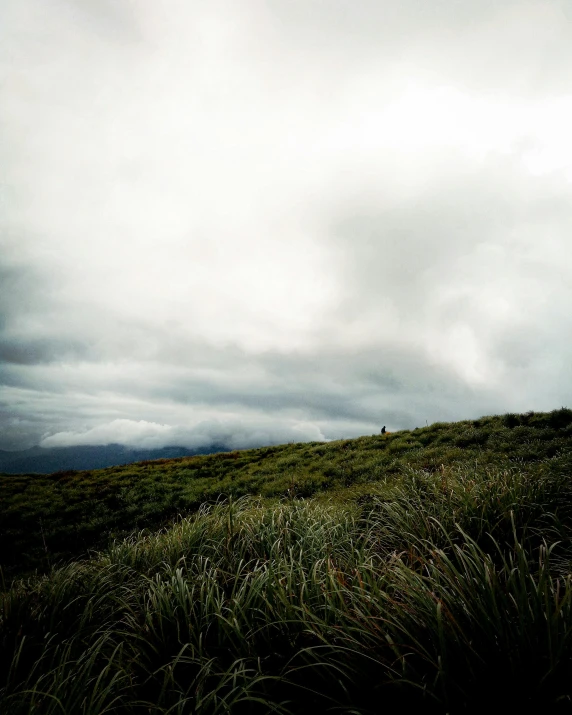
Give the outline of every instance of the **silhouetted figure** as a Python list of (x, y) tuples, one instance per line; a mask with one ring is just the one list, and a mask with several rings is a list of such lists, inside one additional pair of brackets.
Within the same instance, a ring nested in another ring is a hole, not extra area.
[(386, 428), (384, 425), (381, 430), (381, 433), (382, 435), (386, 433)]

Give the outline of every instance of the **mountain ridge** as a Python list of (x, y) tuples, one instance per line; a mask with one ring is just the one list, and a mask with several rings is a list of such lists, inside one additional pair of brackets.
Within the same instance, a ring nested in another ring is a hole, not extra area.
[(49, 474), (60, 471), (77, 470), (91, 470), (123, 465), (147, 460), (168, 459), (186, 456), (205, 455), (230, 450), (226, 445), (214, 444), (208, 447), (192, 449), (177, 445), (171, 445), (160, 448), (134, 448), (114, 443), (107, 445), (85, 445), (65, 447), (45, 448), (38, 446), (18, 451), (0, 450), (0, 473), (9, 474), (20, 474), (24, 473)]

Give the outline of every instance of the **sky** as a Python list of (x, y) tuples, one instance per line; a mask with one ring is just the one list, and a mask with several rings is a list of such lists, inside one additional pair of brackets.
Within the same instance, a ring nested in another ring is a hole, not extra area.
[(336, 439), (487, 415), (572, 406), (572, 11), (570, 0), (208, 0), (1, 0), (0, 15), (0, 449), (118, 443), (138, 447), (226, 445), (235, 448), (296, 441)]

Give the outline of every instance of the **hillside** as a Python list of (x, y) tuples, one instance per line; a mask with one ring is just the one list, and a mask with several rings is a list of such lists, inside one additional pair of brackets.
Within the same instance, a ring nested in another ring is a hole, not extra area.
[(6, 577), (36, 569), (45, 569), (62, 560), (102, 548), (113, 539), (144, 528), (154, 529), (221, 497), (252, 495), (267, 497), (307, 497), (326, 493), (351, 498), (366, 494), (381, 481), (398, 477), (405, 468), (433, 472), (443, 465), (484, 469), (511, 465), (541, 474), (570, 466), (572, 449), (572, 410), (561, 409), (550, 413), (496, 416), (455, 423), (439, 423), (409, 431), (324, 443), (301, 443), (199, 456), (146, 461), (93, 471), (65, 471), (47, 475), (0, 475), (0, 522), (3, 526), (0, 536), (0, 564)]
[[(89, 472), (1, 476), (2, 566), (5, 582), (0, 614), (0, 712), (21, 713), (262, 713), (349, 712), (362, 714), (421, 706), (425, 712), (478, 712), (495, 698), (498, 708), (532, 708), (546, 712), (569, 712), (572, 699), (572, 540), (572, 410), (499, 416), (335, 442), (284, 445), (269, 448), (141, 463)], [(9, 585), (10, 578), (35, 569), (50, 572)]]

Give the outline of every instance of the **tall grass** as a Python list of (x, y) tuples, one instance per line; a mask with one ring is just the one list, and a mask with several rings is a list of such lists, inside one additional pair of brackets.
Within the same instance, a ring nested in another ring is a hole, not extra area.
[(2, 595), (0, 630), (0, 713), (144, 714), (225, 713), (395, 712), (409, 706), (436, 713), (479, 712), (485, 707), (533, 707), (546, 713), (571, 710), (572, 614), (569, 475), (547, 471), (543, 478), (513, 469), (443, 467), (435, 471), (410, 470), (394, 482), (383, 484), (361, 504), (293, 499), (271, 503), (252, 498), (217, 502), (155, 534), (142, 532), (120, 542), (90, 561), (73, 563), (42, 578), (20, 582)]

